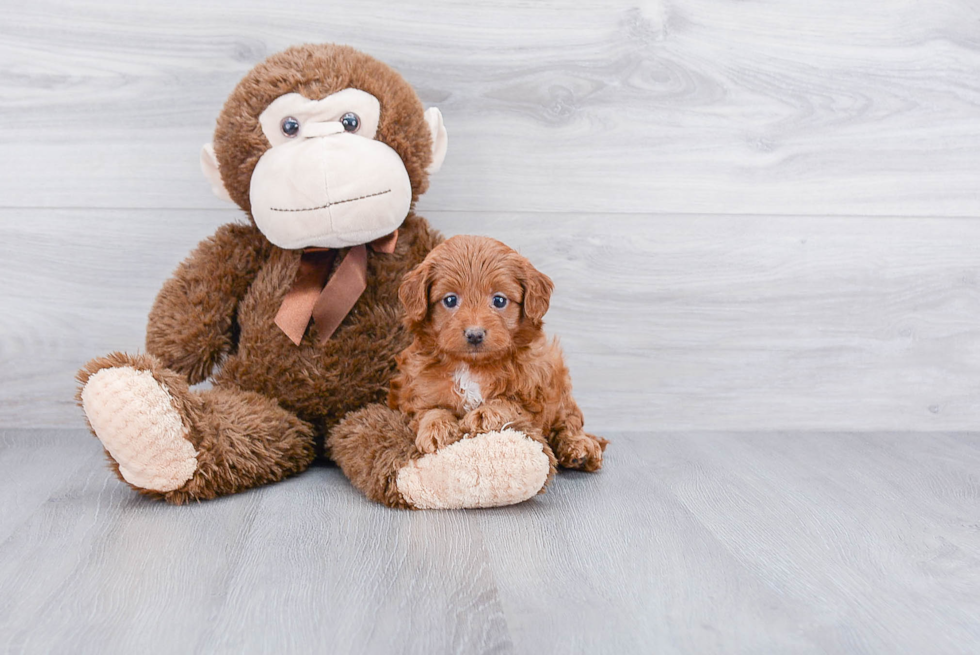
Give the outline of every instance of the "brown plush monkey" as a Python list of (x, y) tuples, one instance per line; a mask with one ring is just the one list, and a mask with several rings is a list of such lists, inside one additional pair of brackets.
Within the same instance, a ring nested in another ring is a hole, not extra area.
[[(372, 499), (394, 507), (430, 508), (495, 506), (520, 502), (540, 492), (554, 471), (540, 444), (513, 430), (482, 434), (423, 457), (403, 416), (383, 406), (396, 354), (409, 344), (397, 295), (400, 280), (442, 239), (412, 208), (445, 155), (447, 139), (439, 111), (425, 111), (413, 89), (390, 67), (347, 46), (309, 45), (287, 49), (256, 66), (235, 88), (218, 119), (213, 146), (205, 146), (201, 164), (216, 193), (236, 203), (248, 215), (248, 222), (225, 225), (196, 249), (163, 286), (149, 315), (145, 355), (112, 354), (89, 362), (79, 374), (79, 401), (117, 476), (139, 492), (177, 504), (246, 490), (305, 470), (319, 453), (336, 461), (355, 486)], [(188, 387), (208, 378), (214, 386), (201, 392)]]

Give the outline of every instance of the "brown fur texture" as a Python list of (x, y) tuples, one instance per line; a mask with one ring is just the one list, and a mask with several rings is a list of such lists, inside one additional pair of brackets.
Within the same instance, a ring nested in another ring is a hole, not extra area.
[(398, 471), (411, 460), (419, 458), (422, 454), (414, 447), (414, 434), (408, 425), (408, 419), (404, 414), (393, 411), (381, 404), (373, 404), (348, 415), (330, 435), (329, 444), (332, 455), (342, 466), (345, 474), (354, 486), (361, 490), (369, 499), (395, 508), (410, 508), (398, 490), (396, 480)]
[[(311, 426), (279, 407), (275, 401), (255, 393), (226, 388), (216, 388), (199, 393), (191, 393), (184, 377), (162, 366), (156, 358), (148, 354), (132, 356), (121, 353), (113, 353), (105, 357), (92, 360), (78, 373), (78, 380), (83, 387), (90, 377), (103, 368), (126, 366), (147, 371), (169, 392), (174, 407), (189, 428), (188, 435), (197, 452), (198, 472), (182, 487), (164, 494), (129, 485), (144, 495), (164, 499), (175, 504), (183, 504), (193, 499), (207, 499), (243, 490), (258, 485), (277, 481), (306, 469), (314, 458), (313, 433)], [(119, 466), (106, 451), (112, 471), (125, 482), (119, 471)]]
[[(368, 252), (368, 287), (330, 340), (320, 345), (313, 325), (297, 348), (273, 321), (296, 275), (302, 252), (274, 247), (253, 223), (225, 225), (196, 249), (163, 286), (149, 314), (146, 343), (148, 355), (132, 356), (117, 354), (91, 361), (78, 375), (82, 385), (100, 368), (124, 365), (147, 371), (168, 391), (199, 455), (198, 472), (180, 489), (164, 494), (140, 491), (176, 503), (233, 493), (305, 470), (314, 458), (314, 445), (322, 454), (327, 435), (348, 412), (385, 400), (396, 356), (411, 340), (403, 325), (397, 292), (404, 274), (419, 264), (442, 237), (410, 210), (400, 229), (394, 254)], [(378, 137), (400, 154), (412, 184), (413, 202), (427, 188), (426, 166), (430, 163), (432, 140), (416, 93), (395, 71), (368, 56), (342, 45), (292, 47), (256, 66), (231, 94), (218, 121), (214, 142), (222, 178), (232, 198), (248, 213), (249, 181), (256, 163), (269, 146), (257, 119), (273, 98), (294, 91), (317, 100), (345, 88), (359, 88), (377, 97), (382, 105)], [(337, 439), (333, 458), (367, 495), (392, 506), (406, 505), (389, 486), (390, 466), (418, 455), (398, 416), (380, 416), (374, 431), (392, 428), (379, 444), (369, 443), (371, 429)], [(210, 378), (214, 389), (198, 393), (187, 386)], [(333, 265), (335, 270), (347, 252), (342, 250)]]
[[(532, 435), (543, 434), (561, 466), (589, 471), (599, 470), (607, 440), (583, 432), (584, 416), (572, 396), (570, 376), (557, 341), (547, 339), (542, 329), (542, 319), (548, 308), (553, 285), (550, 279), (532, 266), (528, 260), (499, 241), (484, 237), (456, 236), (436, 247), (419, 267), (406, 276), (399, 290), (414, 341), (397, 359), (399, 371), (391, 383), (388, 405), (407, 414), (419, 451), (432, 452), (470, 434), (512, 427)], [(478, 386), (481, 400), (478, 405), (464, 394), (467, 380)]]

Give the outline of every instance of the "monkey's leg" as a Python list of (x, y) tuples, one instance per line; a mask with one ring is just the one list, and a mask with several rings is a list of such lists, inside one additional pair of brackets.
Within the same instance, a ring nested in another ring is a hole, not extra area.
[(476, 435), (444, 447), (433, 453), (424, 455), (416, 449), (415, 438), (406, 416), (383, 405), (372, 405), (347, 416), (328, 436), (327, 445), (331, 456), (353, 484), (370, 499), (392, 507), (420, 509), (451, 509), (502, 506), (522, 502), (542, 492), (555, 471), (555, 459), (543, 438), (533, 438), (521, 432), (508, 429)]
[(191, 392), (182, 376), (165, 368), (153, 356), (116, 353), (90, 362), (77, 376), (81, 385), (78, 397), (94, 435), (99, 438), (118, 477), (141, 493), (177, 504), (234, 493), (279, 480), (306, 469), (314, 458), (312, 427), (280, 407), (275, 401), (261, 395), (232, 388), (216, 388), (201, 392)]

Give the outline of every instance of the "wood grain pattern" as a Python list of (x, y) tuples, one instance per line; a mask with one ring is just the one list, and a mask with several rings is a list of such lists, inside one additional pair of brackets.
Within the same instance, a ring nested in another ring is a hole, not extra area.
[(353, 44), (393, 64), (418, 88), (425, 102), (441, 106), (452, 138), (448, 158), (427, 199), (429, 208), (451, 210), (966, 216), (980, 214), (980, 132), (975, 128), (980, 101), (980, 5), (970, 0), (829, 1), (735, 2), (728, 0), (553, 0), (531, 3), (516, 0), (480, 6), (454, 1), (409, 4), (367, 0), (356, 3), (297, 0), (286, 5), (257, 1), (212, 4), (180, 0), (159, 5), (110, 0), (69, 3), (43, 0), (6, 6), (0, 30), (0, 141), (4, 150), (0, 202), (7, 207), (219, 208), (199, 174), (197, 158), (224, 100), (243, 73), (264, 56), (295, 43), (326, 40)]
[[(233, 3), (38, 0), (4, 5), (0, 27), (0, 652), (663, 653), (975, 653), (980, 651), (980, 434), (980, 262), (974, 245), (980, 241), (980, 5), (973, 0), (781, 0), (507, 0), (490, 4), (240, 0)], [(519, 248), (558, 283), (547, 329), (562, 338), (589, 428), (614, 439), (601, 475), (561, 474), (547, 494), (518, 507), (476, 512), (415, 513), (386, 510), (359, 497), (336, 468), (316, 468), (286, 483), (182, 509), (143, 501), (110, 476), (73, 400), (73, 374), (90, 356), (142, 347), (147, 311), (163, 279), (200, 239), (239, 214), (212, 197), (196, 163), (222, 103), (240, 77), (263, 57), (296, 42), (347, 42), (393, 64), (445, 117), (451, 140), (447, 161), (418, 209), (445, 233), (486, 233)]]
[[(7, 430), (0, 435), (0, 494), (25, 493), (21, 480), (37, 480), (21, 513), (0, 513), (0, 652), (179, 653), (191, 652), (492, 653), (578, 652), (583, 653), (972, 653), (980, 649), (980, 535), (974, 511), (979, 500), (980, 435), (976, 433), (615, 433), (601, 474), (561, 473), (547, 493), (519, 506), (474, 512), (404, 512), (373, 505), (356, 495), (337, 468), (316, 468), (287, 482), (216, 501), (176, 508), (140, 499), (95, 463), (102, 456), (96, 440), (82, 430), (42, 431)], [(78, 468), (66, 472), (64, 457), (38, 455), (45, 448), (72, 454)]]
[[(980, 423), (980, 289), (980, 262), (971, 245), (980, 241), (980, 222), (954, 219), (721, 216), (600, 216), (431, 212), (430, 221), (448, 233), (484, 233), (514, 244), (558, 285), (546, 329), (561, 338), (572, 369), (577, 396), (593, 429), (756, 429), (900, 430), (970, 429)], [(134, 351), (142, 347), (147, 310), (163, 280), (195, 243), (238, 213), (172, 210), (0, 210), (0, 277), (12, 281), (0, 291), (0, 356), (0, 426), (81, 426), (81, 416), (73, 401), (73, 374), (87, 359), (117, 349)], [(107, 242), (130, 245), (108, 249)]]
[(877, 2), (734, 2), (715, 0), (506, 2), (478, 8), (452, 1), (395, 6), (375, 0), (343, 5), (299, 0), (286, 7), (249, 0), (229, 8), (180, 0), (165, 7), (104, 0), (64, 5), (44, 0), (7, 7), (0, 28), (0, 209), (0, 426), (79, 426), (71, 377), (87, 358), (113, 350), (140, 349), (148, 306), (164, 277), (198, 240), (237, 215), (211, 196), (198, 171), (197, 155), (229, 90), (251, 64), (290, 43), (331, 39), (366, 49), (402, 70), (428, 103), (442, 106), (453, 137), (448, 161), (419, 208), (448, 232), (486, 232), (522, 249), (560, 283), (549, 327), (563, 338), (587, 415), (596, 429), (971, 429), (978, 422), (976, 229), (970, 218), (980, 210), (977, 115), (980, 7), (968, 0)]

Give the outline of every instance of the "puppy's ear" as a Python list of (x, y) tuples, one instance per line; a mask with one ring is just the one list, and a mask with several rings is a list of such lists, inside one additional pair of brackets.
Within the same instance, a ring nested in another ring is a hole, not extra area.
[(404, 277), (399, 289), (399, 298), (406, 311), (406, 319), (409, 324), (418, 324), (424, 320), (428, 312), (428, 294), (431, 281), (431, 266), (429, 262), (423, 261)]
[(526, 317), (535, 323), (539, 323), (549, 308), (550, 300), (554, 287), (552, 280), (546, 275), (538, 270), (525, 259), (523, 265), (521, 284), (524, 290), (523, 309)]

